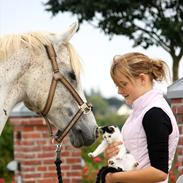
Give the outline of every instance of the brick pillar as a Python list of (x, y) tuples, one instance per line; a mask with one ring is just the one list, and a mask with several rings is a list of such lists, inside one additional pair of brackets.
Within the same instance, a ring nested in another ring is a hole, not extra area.
[[(54, 161), (55, 161), (55, 145), (51, 144), (50, 139), (48, 136), (48, 131), (47, 127), (44, 122), (43, 118), (37, 117), (27, 117), (11, 117), (10, 120), (14, 128), (14, 159), (20, 162), (21, 168), (21, 176), (24, 183), (58, 183)], [(68, 138), (65, 138), (63, 143), (61, 156), (62, 162), (62, 175), (64, 183), (80, 183), (82, 178), (81, 159), (81, 154), (80, 149), (77, 149), (71, 146)], [(18, 171), (15, 177), (18, 178)]]
[(168, 87), (167, 94), (167, 98), (171, 100), (171, 107), (174, 114), (176, 118), (180, 134), (179, 141), (177, 149), (177, 159), (180, 165), (178, 169), (181, 175), (182, 173), (183, 175), (183, 77), (173, 83)]
[(172, 110), (176, 118), (179, 129), (180, 136), (178, 145), (177, 150), (177, 155), (178, 161), (180, 164), (179, 170), (182, 175), (183, 173), (183, 98), (173, 98), (175, 99), (171, 99), (171, 104)]

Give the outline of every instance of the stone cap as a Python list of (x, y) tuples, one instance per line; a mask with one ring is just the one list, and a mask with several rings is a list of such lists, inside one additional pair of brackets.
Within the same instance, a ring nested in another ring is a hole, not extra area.
[(39, 116), (34, 112), (29, 110), (23, 103), (23, 102), (19, 103), (13, 108), (13, 109), (10, 114), (10, 117), (16, 117), (23, 116), (27, 117), (32, 116), (30, 117), (35, 116)]
[(177, 80), (171, 85), (168, 87), (167, 92), (167, 98), (171, 98), (169, 99), (176, 98), (183, 98), (183, 77)]

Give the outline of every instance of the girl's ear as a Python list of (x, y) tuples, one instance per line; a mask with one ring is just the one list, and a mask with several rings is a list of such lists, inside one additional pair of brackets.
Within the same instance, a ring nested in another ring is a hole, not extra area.
[(141, 73), (139, 76), (140, 81), (142, 85), (145, 85), (147, 81), (148, 77), (147, 74)]

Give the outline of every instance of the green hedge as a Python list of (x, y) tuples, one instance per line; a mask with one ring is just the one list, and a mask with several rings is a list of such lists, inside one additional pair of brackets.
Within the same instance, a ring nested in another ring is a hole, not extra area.
[(11, 125), (7, 122), (2, 134), (0, 137), (0, 178), (4, 178), (6, 181), (6, 183), (12, 182), (11, 181), (11, 179), (13, 175), (13, 173), (11, 172), (6, 168), (8, 163), (14, 159), (13, 154), (13, 130)]

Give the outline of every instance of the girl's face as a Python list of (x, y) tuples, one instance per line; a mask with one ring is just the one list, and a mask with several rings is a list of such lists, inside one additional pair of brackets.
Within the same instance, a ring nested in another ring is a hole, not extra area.
[(127, 104), (131, 105), (134, 101), (148, 91), (152, 89), (152, 85), (150, 81), (148, 76), (144, 74), (140, 74), (136, 79), (135, 77), (133, 81), (129, 80), (126, 76), (120, 74), (120, 76), (119, 83), (117, 87), (118, 87), (118, 93), (123, 96)]

